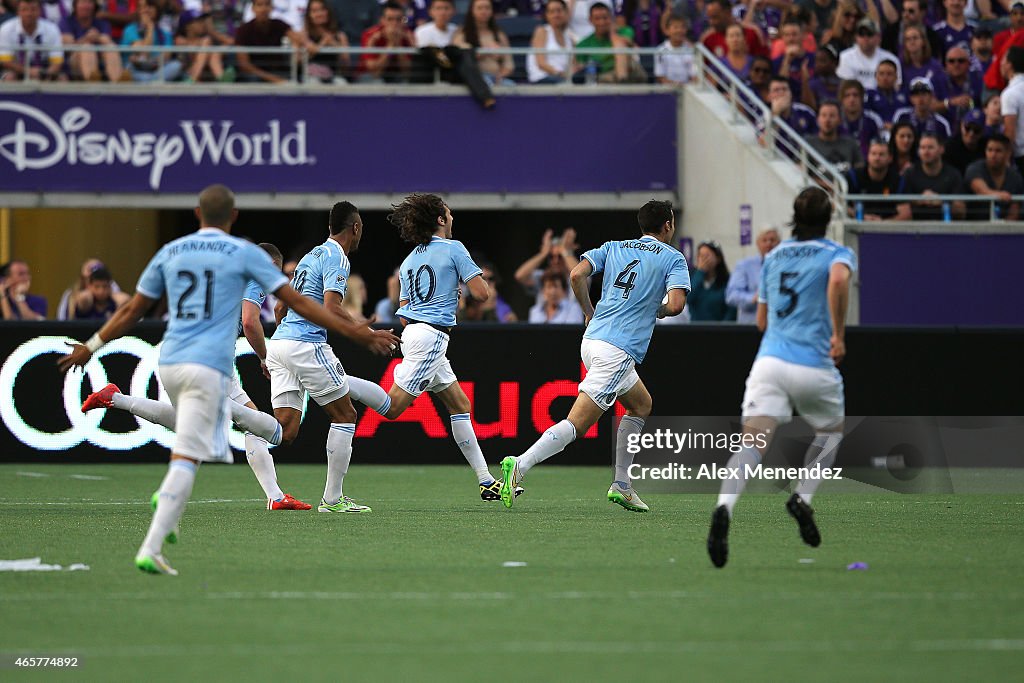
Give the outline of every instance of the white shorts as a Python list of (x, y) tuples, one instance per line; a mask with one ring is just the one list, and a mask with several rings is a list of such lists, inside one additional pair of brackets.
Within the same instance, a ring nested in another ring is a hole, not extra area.
[(291, 408), (301, 411), (303, 407), (303, 390), (321, 406), (331, 403), (349, 394), (349, 384), (343, 367), (329, 344), (321, 343), (271, 339), (266, 341), (267, 349), (266, 364), (271, 376), (271, 401), (273, 408)]
[(230, 400), (238, 404), (243, 405), (251, 402), (250, 398), (242, 387), (238, 378), (234, 373), (229, 378), (229, 386), (228, 395)]
[(231, 463), (233, 459), (228, 440), (231, 410), (228, 394), (230, 381), (227, 376), (207, 366), (193, 363), (159, 365), (160, 380), (176, 412), (175, 435), (172, 453), (201, 461)]
[(587, 370), (587, 375), (579, 385), (579, 392), (587, 394), (602, 410), (608, 410), (614, 405), (617, 398), (631, 389), (640, 379), (635, 369), (635, 360), (624, 351), (604, 341), (584, 338), (581, 344), (581, 357)]
[(443, 332), (423, 323), (413, 323), (406, 326), (402, 333), (401, 347), (404, 359), (394, 370), (394, 381), (397, 386), (411, 395), (418, 396), (424, 392), (440, 392), (452, 385), (457, 379), (446, 356), (449, 336)]
[(842, 376), (836, 368), (818, 368), (791, 363), (775, 357), (763, 356), (755, 360), (747, 379), (742, 405), (742, 417), (771, 417), (781, 424), (790, 421), (794, 410), (814, 428), (819, 429), (833, 426), (845, 416), (844, 388)]

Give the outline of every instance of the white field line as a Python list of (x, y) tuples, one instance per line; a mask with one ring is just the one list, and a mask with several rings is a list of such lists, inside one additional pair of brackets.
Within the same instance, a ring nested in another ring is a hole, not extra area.
[[(43, 505), (58, 506), (105, 506), (138, 505), (149, 507), (151, 503), (147, 500), (92, 501), (87, 499), (71, 501), (30, 501), (6, 499), (0, 499), (0, 504), (7, 505), (14, 505), (37, 506)], [(256, 502), (267, 502), (262, 498), (253, 498), (249, 499), (210, 499), (190, 500), (188, 504), (247, 503)]]

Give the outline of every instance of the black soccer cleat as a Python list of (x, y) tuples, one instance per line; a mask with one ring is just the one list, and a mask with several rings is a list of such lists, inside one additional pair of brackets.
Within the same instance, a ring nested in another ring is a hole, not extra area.
[(789, 499), (786, 504), (786, 508), (789, 513), (797, 522), (799, 526), (799, 530), (802, 540), (808, 545), (812, 547), (818, 547), (821, 542), (821, 537), (814, 519), (813, 509), (795, 492)]
[[(497, 480), (488, 485), (480, 484), (479, 487), (481, 499), (485, 501), (495, 501), (500, 500), (500, 490), (501, 482)], [(518, 497), (524, 493), (524, 488), (520, 487), (515, 487), (515, 496)]]
[(720, 568), (724, 567), (728, 558), (728, 543), (727, 539), (730, 521), (728, 509), (725, 505), (720, 505), (713, 512), (707, 543), (707, 547), (710, 558), (715, 567)]

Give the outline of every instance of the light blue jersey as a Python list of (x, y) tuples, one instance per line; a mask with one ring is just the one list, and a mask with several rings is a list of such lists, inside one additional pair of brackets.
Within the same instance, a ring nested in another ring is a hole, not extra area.
[(847, 264), (853, 273), (856, 269), (856, 257), (850, 249), (827, 239), (796, 241), (791, 239), (782, 243), (768, 254), (763, 264), (758, 297), (759, 302), (767, 304), (768, 317), (766, 330), (760, 345), (758, 356), (772, 356), (795, 364), (829, 369), (835, 365), (829, 355), (832, 330), (831, 316), (827, 299), (827, 288), (831, 266), (836, 263)]
[(601, 297), (595, 309), (594, 316), (587, 328), (583, 338), (601, 340), (623, 350), (639, 364), (645, 357), (657, 317), (657, 311), (668, 290), (679, 289), (690, 291), (689, 271), (684, 257), (679, 251), (649, 235), (645, 235), (639, 239), (607, 242), (599, 248), (588, 251), (582, 255), (592, 265), (594, 274), (604, 272)]
[(267, 254), (255, 245), (214, 228), (203, 228), (196, 233), (173, 241), (163, 247), (148, 264), (136, 287), (137, 292), (152, 299), (159, 299), (166, 292), (168, 299), (169, 319), (160, 354), (160, 364), (195, 363), (211, 367), (227, 375), (233, 372), (235, 343), (243, 295), (250, 280), (254, 280), (266, 291), (274, 292), (288, 281)]
[(434, 236), (428, 244), (418, 245), (400, 266), (400, 301), (408, 301), (405, 305), (399, 308), (395, 315), (406, 319), (448, 327), (455, 327), (459, 296), (459, 284), (482, 274), (481, 268), (473, 261), (464, 245), (458, 241)]
[[(258, 283), (254, 281), (250, 281), (243, 296), (243, 302), (248, 301), (252, 303), (262, 310), (262, 307), (267, 297), (265, 293)], [(241, 319), (239, 319), (238, 334), (240, 336), (244, 335), (244, 330)]]
[[(301, 259), (293, 274), (292, 285), (299, 293), (316, 301), (322, 305), (327, 291), (334, 291), (345, 297), (350, 269), (350, 262), (339, 244), (331, 238), (324, 243), (314, 248)], [(326, 329), (308, 321), (290, 309), (271, 338), (277, 340), (289, 340), (319, 343), (324, 343), (327, 339)]]

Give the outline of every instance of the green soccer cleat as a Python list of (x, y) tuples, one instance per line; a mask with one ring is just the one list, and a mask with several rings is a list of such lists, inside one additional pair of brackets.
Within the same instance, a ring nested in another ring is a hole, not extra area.
[[(485, 501), (496, 501), (501, 499), (500, 493), (501, 485), (501, 481), (495, 480), (488, 484), (479, 484), (479, 490), (481, 499)], [(524, 493), (524, 488), (516, 486), (515, 491), (516, 498)]]
[(318, 512), (341, 513), (367, 513), (373, 510), (368, 506), (362, 505), (357, 503), (349, 497), (345, 496), (340, 499), (338, 503), (329, 506), (322, 498), (318, 507)]
[[(178, 543), (180, 530), (178, 525), (176, 524), (173, 529), (169, 532), (165, 538), (166, 543), (174, 544)], [(159, 497), (159, 491), (152, 493), (151, 500), (151, 507), (154, 513), (156, 511)]]
[(649, 511), (648, 505), (644, 503), (631, 487), (622, 487), (619, 482), (613, 482), (607, 493), (608, 500), (621, 506), (625, 509), (631, 511), (644, 513)]
[(501, 461), (502, 476), (502, 480), (500, 485), (499, 494), (503, 504), (507, 508), (511, 508), (517, 495), (516, 491), (522, 478), (519, 473), (518, 464), (517, 459), (513, 456), (508, 456)]
[(137, 568), (147, 573), (177, 576), (178, 572), (171, 566), (160, 553), (155, 555), (138, 555), (135, 559), (135, 564)]

